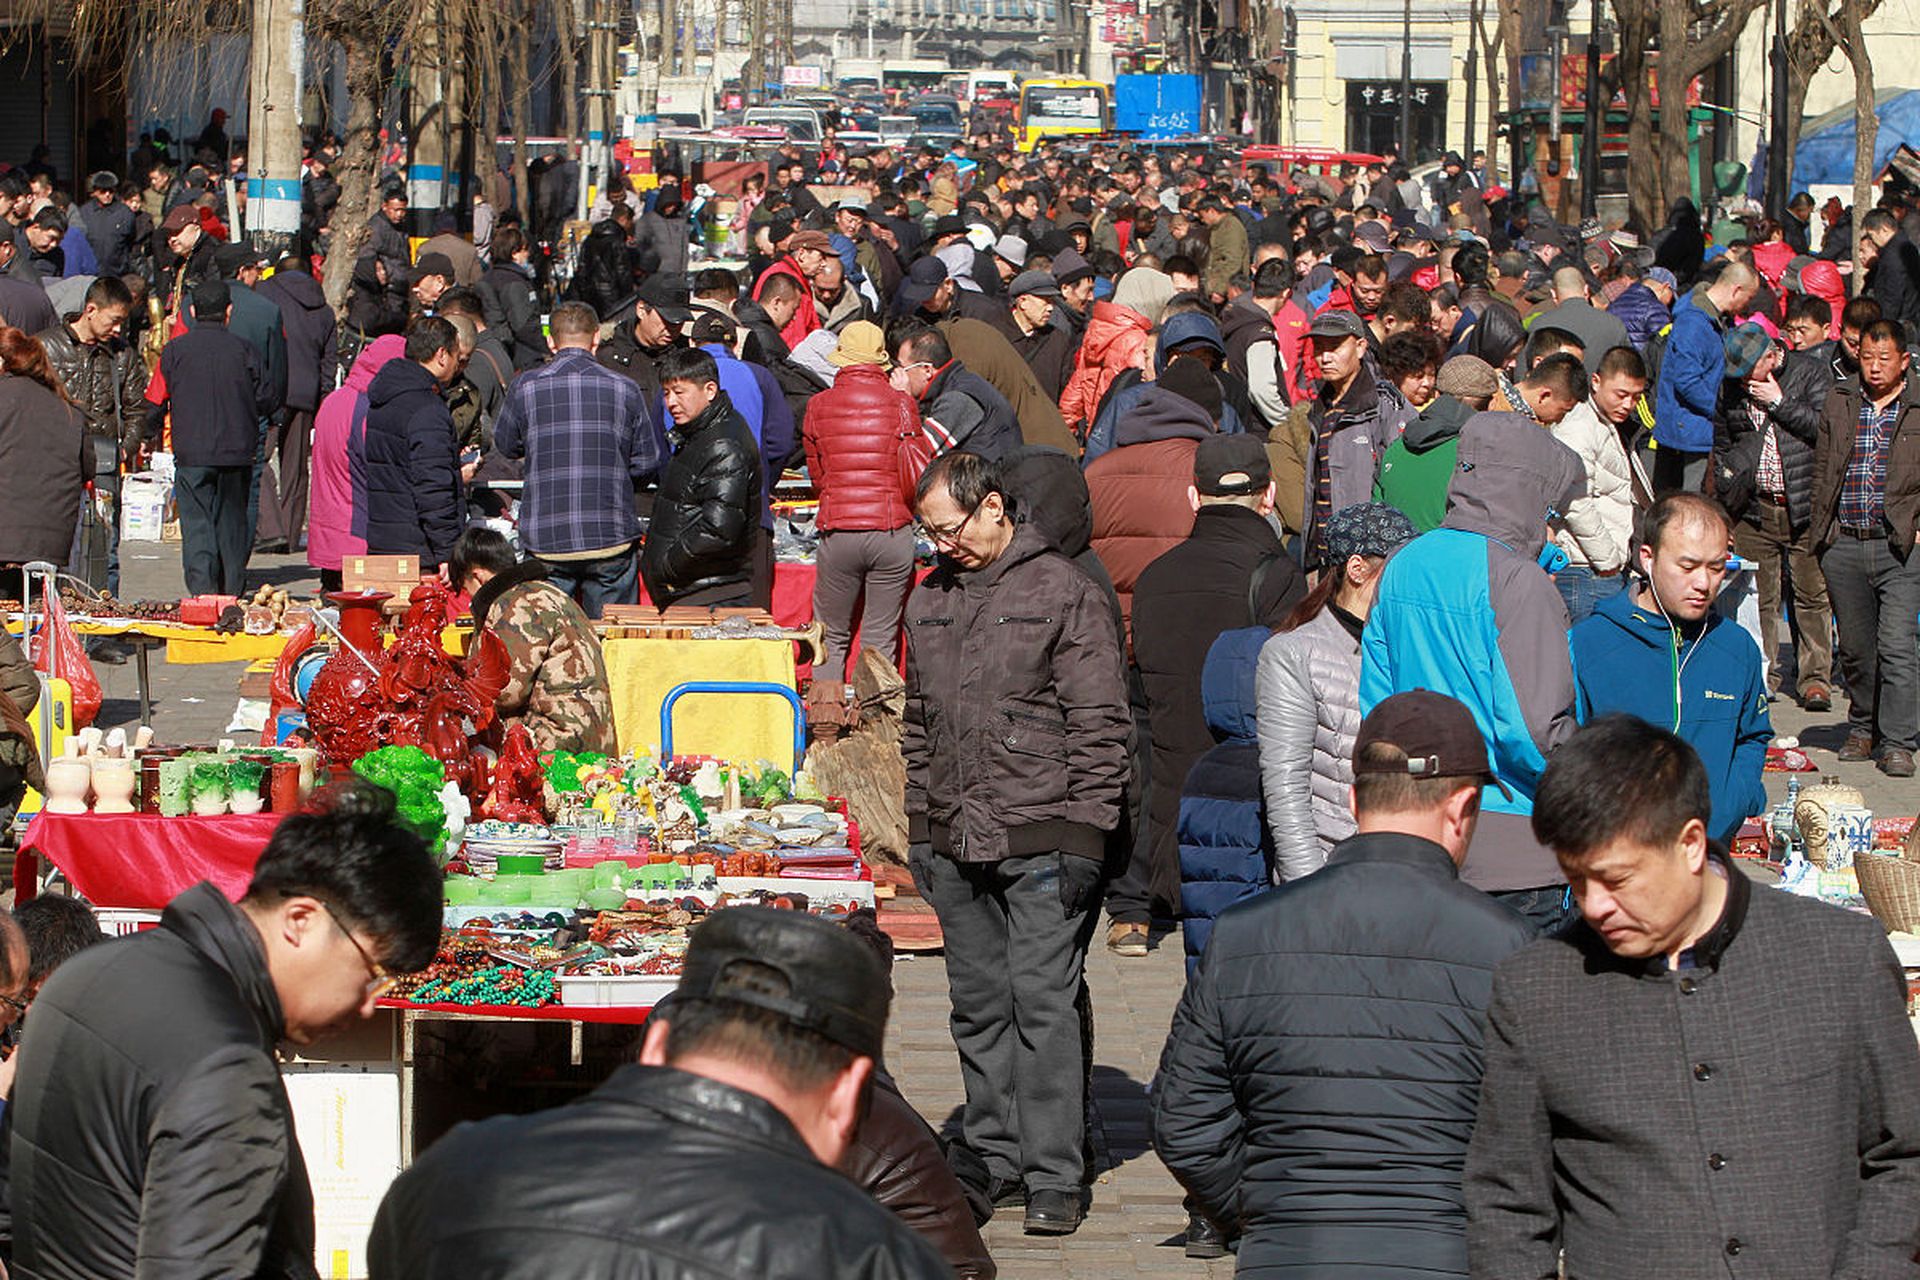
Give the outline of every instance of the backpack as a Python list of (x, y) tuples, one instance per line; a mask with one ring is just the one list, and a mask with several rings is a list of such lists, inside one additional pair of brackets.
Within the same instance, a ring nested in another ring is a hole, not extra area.
[(1670, 338), (1673, 326), (1671, 320), (1649, 337), (1641, 354), (1646, 373), (1646, 390), (1639, 399), (1636, 406), (1639, 418), (1648, 431), (1654, 427), (1654, 400), (1657, 394), (1661, 367)]

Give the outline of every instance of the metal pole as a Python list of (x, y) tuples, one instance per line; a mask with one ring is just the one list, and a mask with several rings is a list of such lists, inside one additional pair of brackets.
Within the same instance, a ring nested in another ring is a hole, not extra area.
[(1787, 0), (1774, 0), (1774, 19), (1771, 135), (1769, 140), (1766, 191), (1766, 210), (1771, 219), (1784, 224), (1789, 195), (1790, 163), (1786, 148), (1790, 122), (1788, 118), (1788, 70), (1785, 20)]
[(1592, 0), (1590, 22), (1586, 50), (1585, 118), (1583, 128), (1581, 166), (1581, 211), (1583, 219), (1597, 217), (1597, 201), (1600, 172), (1601, 126), (1608, 104), (1600, 83), (1600, 44), (1599, 40), (1600, 0)]
[(1411, 46), (1412, 0), (1403, 0), (1403, 40), (1400, 82), (1399, 148), (1402, 161), (1410, 165), (1417, 161), (1411, 135)]

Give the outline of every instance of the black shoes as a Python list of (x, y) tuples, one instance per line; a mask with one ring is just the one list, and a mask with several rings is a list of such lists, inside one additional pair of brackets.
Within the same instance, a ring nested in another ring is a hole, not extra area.
[(1085, 1217), (1084, 1195), (1078, 1191), (1036, 1190), (1027, 1196), (1023, 1231), (1028, 1235), (1061, 1236), (1072, 1234), (1079, 1228)]
[(1224, 1257), (1228, 1251), (1226, 1235), (1221, 1229), (1203, 1214), (1194, 1211), (1189, 1217), (1185, 1238), (1185, 1256), (1192, 1259), (1209, 1260)]

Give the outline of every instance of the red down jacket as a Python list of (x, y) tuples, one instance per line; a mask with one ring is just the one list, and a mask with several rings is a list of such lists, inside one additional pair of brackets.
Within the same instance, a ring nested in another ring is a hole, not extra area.
[(820, 495), (817, 526), (821, 530), (894, 530), (907, 525), (912, 517), (901, 489), (896, 458), (897, 440), (902, 430), (920, 430), (919, 407), (910, 396), (893, 388), (879, 365), (851, 365), (841, 369), (832, 388), (814, 395), (806, 409), (802, 434), (808, 470)]

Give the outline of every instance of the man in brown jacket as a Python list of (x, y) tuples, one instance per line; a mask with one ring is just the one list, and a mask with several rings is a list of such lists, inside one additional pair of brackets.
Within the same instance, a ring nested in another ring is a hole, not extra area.
[(921, 894), (933, 905), (945, 935), (953, 1030), (966, 1092), (960, 1140), (948, 1154), (957, 1172), (986, 1204), (1025, 1191), (1027, 1233), (1059, 1236), (1076, 1230), (1085, 1214), (1082, 1145), (1087, 1055), (1077, 1003), (1087, 946), (1098, 915), (1106, 834), (1116, 826), (1129, 771), (1127, 686), (1110, 606), (1091, 578), (1051, 546), (1033, 524), (1015, 524), (987, 460), (961, 450), (936, 459), (919, 482), (915, 506), (921, 527), (943, 554), (943, 562), (911, 595), (904, 739), (913, 874)]
[(1862, 331), (1859, 376), (1842, 381), (1827, 398), (1815, 450), (1811, 529), (1838, 627), (1840, 665), (1849, 693), (1849, 733), (1839, 759), (1864, 762), (1879, 750), (1879, 769), (1893, 777), (1914, 777), (1916, 748), (1920, 748), (1920, 651), (1915, 642), (1915, 616), (1920, 613), (1920, 561), (1913, 557), (1916, 527), (1920, 520), (1920, 392), (1909, 376), (1908, 338), (1899, 322), (1882, 320)]

